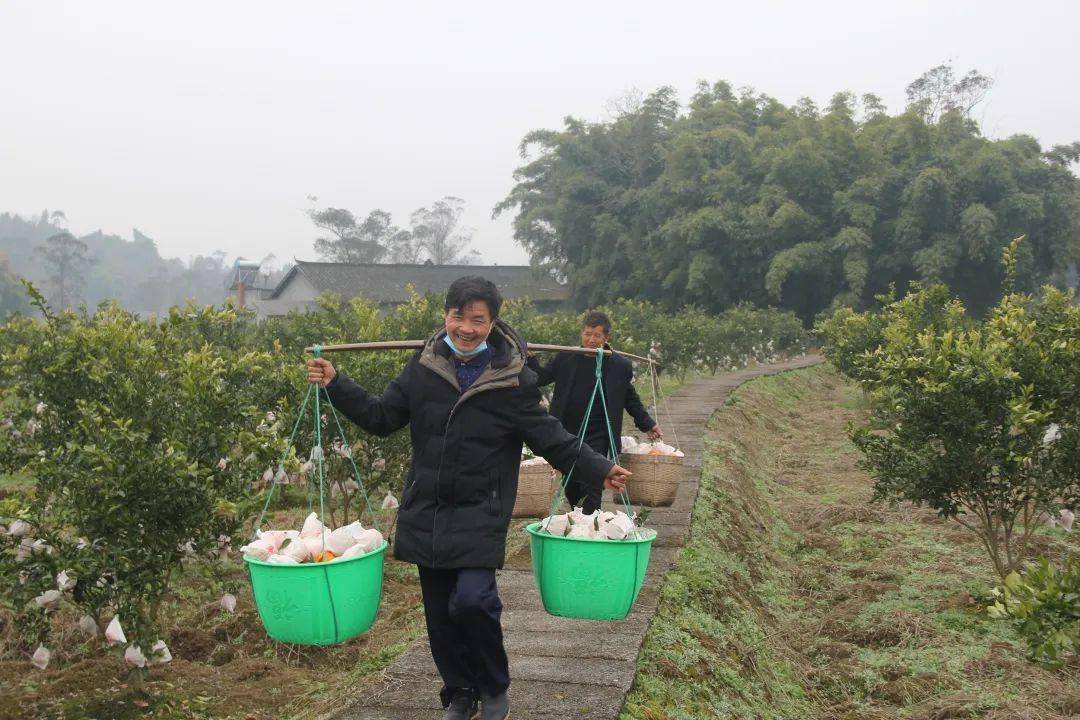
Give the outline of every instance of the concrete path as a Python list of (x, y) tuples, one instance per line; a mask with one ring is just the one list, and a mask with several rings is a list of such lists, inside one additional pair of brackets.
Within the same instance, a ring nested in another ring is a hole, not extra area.
[[(554, 617), (544, 612), (531, 570), (528, 550), (507, 559), (507, 568), (500, 572), (498, 583), (504, 605), (503, 626), (510, 660), (512, 720), (566, 719), (589, 720), (615, 720), (635, 677), (637, 657), (649, 622), (657, 608), (660, 587), (688, 533), (691, 515), (699, 484), (705, 424), (736, 387), (754, 378), (813, 365), (822, 360), (816, 356), (807, 356), (778, 364), (760, 366), (694, 381), (668, 397), (669, 419), (661, 408), (659, 421), (670, 444), (677, 434), (680, 447), (686, 454), (685, 475), (673, 506), (653, 509), (646, 523), (658, 531), (645, 584), (629, 616), (622, 622), (585, 621)], [(411, 646), (387, 671), (384, 680), (367, 689), (367, 694), (339, 716), (337, 720), (437, 720), (442, 716), (437, 694), (441, 686), (425, 637)], [(609, 509), (619, 509), (614, 503), (604, 503)]]

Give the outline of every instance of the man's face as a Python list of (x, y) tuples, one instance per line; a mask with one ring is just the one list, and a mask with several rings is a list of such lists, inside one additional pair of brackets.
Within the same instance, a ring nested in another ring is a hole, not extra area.
[(581, 333), (581, 346), (586, 348), (593, 349), (602, 347), (607, 341), (608, 335), (604, 330), (602, 326), (583, 326)]
[(465, 352), (471, 351), (485, 341), (493, 325), (493, 321), (487, 303), (480, 301), (474, 301), (459, 309), (450, 309), (445, 316), (445, 328), (448, 335), (459, 349)]

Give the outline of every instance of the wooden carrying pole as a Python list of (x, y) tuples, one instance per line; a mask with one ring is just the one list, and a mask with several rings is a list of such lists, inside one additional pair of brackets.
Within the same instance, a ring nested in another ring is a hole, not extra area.
[[(321, 352), (400, 350), (414, 350), (422, 348), (426, 341), (420, 340), (408, 340), (404, 341), (385, 341), (328, 345), (319, 346)], [(585, 355), (595, 355), (597, 350), (587, 348), (545, 344), (527, 343), (527, 349), (531, 351), (550, 352), (570, 352)], [(603, 349), (604, 354), (616, 354), (654, 365), (659, 365), (654, 360), (622, 351)], [(305, 352), (312, 352), (315, 347), (306, 347)]]

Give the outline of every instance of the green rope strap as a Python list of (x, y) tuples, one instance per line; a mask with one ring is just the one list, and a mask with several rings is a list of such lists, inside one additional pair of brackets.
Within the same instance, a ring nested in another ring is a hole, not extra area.
[(285, 460), (292, 448), (300, 423), (304, 416), (309, 401), (315, 386), (310, 385), (306, 394), (299, 413), (292, 429), (289, 440), (283, 452), (278, 464), (278, 472), (275, 472), (263, 506), (255, 526), (256, 534), (261, 528), (261, 523), (264, 518), (273, 495), (274, 489), (277, 483), (278, 473), (283, 470)]
[[(619, 455), (618, 448), (615, 442), (611, 427), (611, 423), (606, 404), (606, 398), (603, 387), (602, 374), (603, 352), (599, 347), (597, 353), (595, 372), (595, 383), (586, 408), (577, 437), (578, 441), (577, 446), (579, 453), (583, 445), (590, 417), (596, 398), (600, 396), (604, 411), (605, 422), (609, 443), (609, 449), (610, 459), (617, 463)], [(555, 493), (549, 515), (554, 515), (565, 495), (566, 487), (576, 467), (576, 459), (569, 472), (565, 474), (559, 488)], [(634, 517), (633, 508), (629, 500), (628, 494), (625, 488), (618, 493), (628, 515)]]
[(654, 418), (658, 423), (659, 419), (659, 410), (657, 404), (657, 395), (659, 394), (667, 419), (667, 426), (671, 431), (674, 444), (676, 448), (680, 447), (674, 422), (672, 420), (669, 406), (667, 401), (667, 397), (663, 394), (658, 375), (654, 365), (650, 364), (650, 368), (653, 399)]
[[(319, 388), (316, 388), (313, 418), (315, 442), (313, 449), (316, 459), (319, 493), (319, 514), (320, 522), (325, 516), (324, 500), (325, 496), (324, 479), (324, 459), (325, 453), (322, 447), (322, 438), (321, 427), (322, 421), (320, 409), (320, 395)], [(321, 346), (315, 345), (313, 354), (316, 359), (321, 356)], [(321, 533), (322, 552), (325, 552), (325, 533)]]
[[(360, 479), (360, 475), (359, 470), (350, 448), (347, 452), (347, 456), (353, 469), (353, 474), (356, 479), (364, 499), (365, 505), (374, 525), (378, 525), (378, 519), (373, 510), (370, 501), (365, 485)], [(331, 408), (331, 413), (337, 427), (344, 446), (348, 448), (345, 439), (345, 435), (336, 410), (330, 400), (327, 392), (327, 405)], [(322, 392), (326, 393), (325, 387)]]
[[(377, 525), (377, 520), (358, 467), (350, 449), (340, 420), (325, 388), (321, 388), (315, 383), (311, 383), (302, 404), (287, 445), (278, 464), (278, 470), (275, 474), (255, 527), (256, 533), (260, 530), (286, 459), (294, 446), (296, 435), (313, 396), (313, 430), (314, 440), (313, 453), (316, 466), (315, 476), (309, 476), (307, 497), (308, 501), (308, 511), (312, 512), (316, 477), (319, 500), (319, 515), (321, 521), (325, 519), (325, 480), (324, 469), (325, 453), (323, 449), (322, 438), (321, 396), (325, 396), (325, 404), (330, 407), (342, 446), (348, 449), (346, 454), (350, 462), (354, 477), (362, 493), (367, 510), (373, 521), (373, 525)], [(321, 345), (314, 345), (312, 355), (316, 358), (321, 357)], [(325, 535), (322, 542), (325, 546)]]
[[(619, 460), (619, 448), (621, 444), (621, 437), (618, 445), (614, 438), (610, 419), (606, 402), (606, 397), (602, 381), (601, 371), (602, 353), (598, 349), (596, 374), (597, 378), (594, 394), (599, 390), (601, 405), (604, 411), (605, 425), (609, 441), (611, 460), (617, 464)], [(622, 501), (628, 516), (634, 517), (633, 509), (630, 503), (628, 494), (624, 487), (619, 493), (619, 497)]]

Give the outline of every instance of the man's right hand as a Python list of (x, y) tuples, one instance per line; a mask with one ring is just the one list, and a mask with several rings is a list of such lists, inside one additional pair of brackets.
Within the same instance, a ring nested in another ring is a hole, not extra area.
[(609, 471), (604, 480), (604, 488), (618, 492), (624, 491), (626, 481), (632, 476), (632, 473), (618, 465), (614, 465)]
[(322, 358), (314, 358), (307, 361), (308, 377), (308, 381), (319, 385), (324, 388), (333, 380), (337, 373), (332, 364), (328, 361)]

